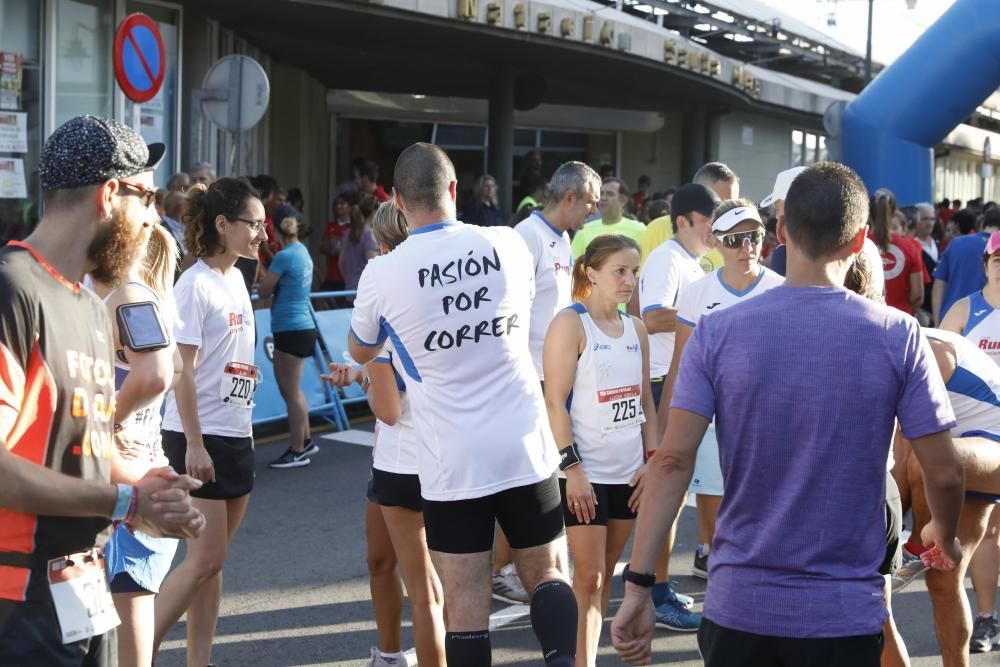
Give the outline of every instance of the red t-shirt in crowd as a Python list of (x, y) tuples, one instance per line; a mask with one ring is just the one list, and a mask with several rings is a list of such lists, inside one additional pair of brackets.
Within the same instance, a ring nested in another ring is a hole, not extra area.
[(881, 252), (885, 277), (886, 304), (909, 314), (913, 314), (913, 309), (910, 303), (910, 276), (915, 273), (924, 273), (922, 258), (919, 251), (906, 239), (897, 234), (891, 234), (889, 246), (886, 251)]
[(377, 184), (372, 194), (381, 204), (390, 200), (390, 196), (386, 193), (381, 184)]
[(325, 280), (339, 282), (344, 280), (338, 264), (338, 260), (342, 245), (342, 241), (345, 235), (350, 228), (350, 221), (344, 221), (332, 220), (327, 224), (324, 237), (324, 253), (327, 257), (327, 267)]

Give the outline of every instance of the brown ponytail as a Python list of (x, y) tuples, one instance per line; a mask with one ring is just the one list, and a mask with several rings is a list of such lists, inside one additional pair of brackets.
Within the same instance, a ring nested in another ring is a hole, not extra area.
[(891, 237), (890, 232), (892, 218), (895, 213), (896, 205), (895, 198), (892, 192), (887, 189), (883, 188), (873, 192), (870, 202), (870, 223), (872, 227), (875, 241), (881, 252), (887, 252)]
[(622, 250), (633, 249), (641, 254), (641, 248), (634, 239), (620, 234), (609, 234), (596, 237), (591, 241), (583, 255), (576, 259), (573, 271), (572, 295), (575, 302), (583, 301), (591, 294), (592, 286), (586, 272), (587, 268), (600, 269), (611, 255)]

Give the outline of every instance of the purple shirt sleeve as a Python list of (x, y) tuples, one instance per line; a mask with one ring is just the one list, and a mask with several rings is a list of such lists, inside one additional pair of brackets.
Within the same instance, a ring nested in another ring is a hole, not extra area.
[(902, 360), (902, 372), (903, 382), (897, 404), (897, 417), (904, 436), (910, 440), (949, 430), (957, 424), (947, 391), (928, 341), (916, 323), (912, 321)]
[(705, 340), (708, 335), (704, 326), (700, 326), (695, 329), (684, 348), (672, 396), (671, 407), (683, 409), (699, 415), (709, 420), (713, 419), (716, 397), (706, 360), (705, 349), (711, 349), (711, 342)]
[(379, 247), (374, 238), (371, 229), (365, 228), (362, 233), (361, 243), (366, 252), (379, 252)]

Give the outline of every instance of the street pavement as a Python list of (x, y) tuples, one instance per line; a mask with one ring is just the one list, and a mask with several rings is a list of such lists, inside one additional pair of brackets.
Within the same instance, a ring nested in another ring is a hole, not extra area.
[[(255, 488), (246, 518), (232, 545), (224, 572), (224, 592), (213, 658), (218, 667), (316, 665), (363, 666), (376, 637), (367, 579), (363, 514), (372, 449), (364, 445), (318, 438), (321, 449), (307, 468), (271, 471), (266, 464), (285, 450), (287, 440), (258, 445)], [(940, 665), (927, 589), (921, 577), (894, 599), (894, 610), (915, 667)], [(492, 638), (494, 665), (543, 665), (524, 607), (494, 601)], [(700, 611), (706, 582), (689, 576), (696, 540), (695, 509), (687, 506), (682, 515), (672, 568), (679, 591), (693, 596)], [(695, 635), (659, 631), (654, 642), (653, 664), (701, 665)], [(183, 619), (164, 642), (156, 667), (184, 666), (185, 626)], [(623, 590), (618, 577), (613, 583), (611, 606), (597, 662), (599, 666), (622, 665), (610, 645), (609, 627)], [(972, 656), (972, 665), (1000, 664), (1000, 653)], [(408, 610), (404, 610), (403, 648), (413, 646)], [(352, 430), (346, 439), (361, 442), (369, 438)], [(354, 422), (354, 429), (371, 431), (371, 424)]]

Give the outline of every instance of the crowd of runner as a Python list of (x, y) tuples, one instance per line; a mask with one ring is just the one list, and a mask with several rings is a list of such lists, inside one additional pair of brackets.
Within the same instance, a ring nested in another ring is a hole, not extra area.
[[(491, 664), (490, 597), (526, 603), (545, 665), (594, 666), (618, 561), (632, 539), (624, 596), (606, 639), (628, 664), (649, 664), (655, 629), (695, 633), (706, 665), (908, 665), (909, 657), (891, 615), (891, 593), (925, 576), (944, 665), (959, 666), (1000, 639), (996, 608), (1000, 482), (1000, 369), (991, 353), (1000, 343), (1000, 231), (980, 237), (982, 248), (958, 237), (940, 258), (930, 311), (924, 310), (926, 280), (920, 203), (891, 230), (897, 207), (890, 191), (869, 192), (851, 169), (829, 161), (781, 172), (761, 206), (739, 196), (739, 177), (723, 164), (709, 162), (671, 196), (668, 213), (644, 225), (623, 214), (634, 203), (624, 182), (575, 161), (559, 166), (516, 227), (467, 225), (457, 219), (455, 168), (443, 149), (419, 142), (402, 151), (395, 166), (391, 200), (373, 206), (365, 226), (378, 253), (360, 272), (347, 347), (356, 364), (331, 364), (327, 380), (338, 387), (360, 382), (378, 423), (365, 515), (371, 590), (378, 638), (367, 665), (401, 665), (402, 577), (411, 608), (418, 664), (478, 667)], [(298, 467), (316, 453), (298, 380), (317, 339), (307, 308), (312, 262), (298, 240), (305, 232), (294, 216), (271, 215), (260, 189), (237, 177), (196, 184), (179, 203), (180, 227), (160, 225), (152, 175), (165, 150), (117, 122), (83, 115), (64, 124), (46, 141), (38, 166), (46, 211), (32, 236), (0, 249), (0, 521), (0, 665), (151, 665), (166, 633), (187, 614), (187, 665), (210, 665), (227, 550), (246, 512), (254, 481), (252, 409), (258, 379), (254, 311), (239, 263), (261, 257), (270, 225), (281, 239), (259, 284), (263, 297), (278, 292), (275, 371), (290, 414), (291, 446), (272, 466)], [(696, 495), (699, 540), (691, 573), (709, 580), (702, 614), (668, 576), (678, 519), (689, 492)], [(971, 260), (985, 276), (969, 293), (952, 294)], [(977, 609), (972, 615), (963, 586), (972, 575)], [(179, 539), (187, 540), (184, 559), (170, 570)], [(912, 511), (912, 534), (903, 545), (902, 521)], [(179, 244), (189, 258), (178, 278)]]

